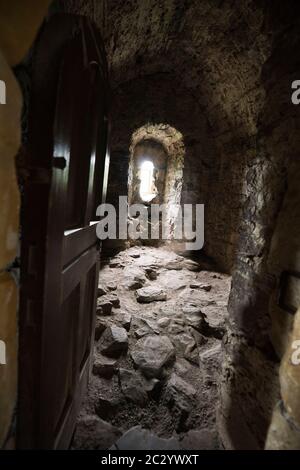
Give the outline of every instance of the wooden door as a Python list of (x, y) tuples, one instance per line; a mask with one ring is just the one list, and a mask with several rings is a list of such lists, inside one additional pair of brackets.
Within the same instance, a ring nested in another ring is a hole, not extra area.
[(66, 449), (70, 444), (82, 398), (87, 386), (92, 356), (96, 295), (99, 264), (99, 245), (96, 235), (96, 209), (105, 197), (108, 166), (107, 139), (108, 134), (107, 101), (108, 89), (105, 56), (100, 36), (95, 27), (86, 19), (75, 16), (56, 15), (45, 28), (39, 39), (33, 61), (32, 98), (29, 107), (28, 143), (25, 166), (28, 172), (24, 185), (22, 217), (20, 337), (20, 370), (18, 443), (20, 448)]

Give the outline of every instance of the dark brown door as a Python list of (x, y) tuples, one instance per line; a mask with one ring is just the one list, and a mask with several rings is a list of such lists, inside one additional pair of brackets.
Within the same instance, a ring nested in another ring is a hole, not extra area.
[(32, 99), (29, 105), (29, 138), (25, 165), (28, 173), (24, 186), (22, 221), (20, 333), (19, 448), (68, 448), (72, 437), (78, 412), (88, 381), (92, 355), (96, 294), (99, 264), (99, 245), (96, 235), (96, 209), (105, 196), (108, 167), (107, 140), (108, 130), (107, 107), (107, 75), (105, 57), (99, 33), (86, 19), (59, 15), (51, 20), (42, 33), (38, 43), (33, 65)]

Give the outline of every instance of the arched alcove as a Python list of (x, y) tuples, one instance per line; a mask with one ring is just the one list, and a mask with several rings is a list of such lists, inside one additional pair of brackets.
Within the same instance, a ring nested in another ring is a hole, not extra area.
[[(143, 204), (148, 208), (149, 214), (149, 223), (151, 223), (150, 216), (150, 204), (154, 204), (165, 205), (165, 217), (163, 221), (164, 227), (161, 227), (160, 233), (160, 237), (171, 241), (174, 237), (174, 226), (181, 200), (183, 181), (183, 168), (184, 164), (185, 148), (182, 134), (174, 128), (166, 124), (147, 124), (134, 132), (131, 139), (128, 184), (128, 199), (129, 205), (138, 203)], [(144, 182), (143, 178), (145, 168), (152, 169), (152, 174), (148, 173), (149, 196), (143, 198), (142, 194)]]

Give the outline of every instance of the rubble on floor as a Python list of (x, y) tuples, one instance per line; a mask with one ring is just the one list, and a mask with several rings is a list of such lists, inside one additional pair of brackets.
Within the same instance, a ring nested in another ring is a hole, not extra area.
[(217, 386), (221, 353), (221, 339), (224, 334), (230, 283), (230, 276), (201, 269), (201, 264), (178, 255), (166, 249), (147, 247), (133, 247), (117, 255), (100, 271), (95, 332), (95, 350), (92, 376), (74, 437), (73, 448), (118, 449), (217, 449), (218, 445), (215, 416), (218, 399)]

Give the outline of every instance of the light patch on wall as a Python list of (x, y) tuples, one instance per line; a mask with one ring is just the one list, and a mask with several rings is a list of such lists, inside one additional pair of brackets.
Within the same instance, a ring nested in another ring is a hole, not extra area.
[(156, 189), (154, 185), (154, 166), (152, 162), (150, 161), (144, 161), (141, 166), (140, 171), (140, 195), (143, 201), (148, 202), (149, 202), (155, 198), (157, 193)]
[(6, 104), (6, 85), (4, 81), (2, 80), (0, 80), (0, 104)]
[(0, 340), (0, 365), (6, 365), (6, 345), (4, 341)]
[(18, 242), (18, 234), (14, 231), (11, 229), (9, 229), (7, 234), (6, 241), (6, 246), (8, 250), (12, 250), (16, 249)]

